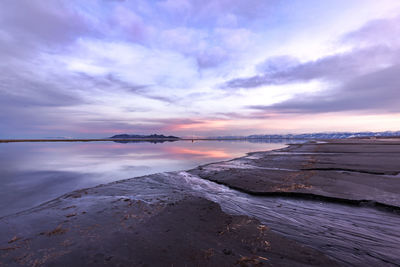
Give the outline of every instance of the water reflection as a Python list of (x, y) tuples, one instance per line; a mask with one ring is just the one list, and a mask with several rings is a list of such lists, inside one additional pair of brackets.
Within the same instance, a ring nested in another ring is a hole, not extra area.
[(127, 143), (105, 142), (79, 143), (8, 143), (0, 144), (0, 216), (20, 211), (37, 205), (66, 193), (80, 188), (89, 187), (122, 179), (166, 171), (185, 170), (203, 164), (243, 156), (248, 152), (268, 150), (280, 148), (285, 145), (284, 140), (283, 142), (273, 143), (266, 142), (260, 143), (253, 143), (245, 141), (199, 141), (195, 142), (185, 141), (158, 143)]

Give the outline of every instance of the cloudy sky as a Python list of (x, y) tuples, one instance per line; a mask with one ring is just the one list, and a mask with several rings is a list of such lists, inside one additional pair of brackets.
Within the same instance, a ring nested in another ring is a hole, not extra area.
[(84, 137), (104, 137), (119, 133), (160, 133), (186, 136), (239, 135), (269, 133), (293, 133), (323, 131), (400, 130), (400, 0), (292, 0), (288, 1), (270, 0), (85, 0), (1, 0), (0, 5), (0, 138), (52, 137), (57, 136)]

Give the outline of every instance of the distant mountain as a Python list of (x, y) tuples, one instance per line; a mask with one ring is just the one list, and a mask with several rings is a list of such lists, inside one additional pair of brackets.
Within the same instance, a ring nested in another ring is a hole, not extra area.
[(156, 134), (146, 135), (142, 135), (132, 134), (134, 135), (126, 134), (119, 134), (111, 137), (109, 138), (116, 139), (180, 139), (179, 137), (173, 136), (168, 136)]
[(387, 131), (385, 132), (342, 132), (320, 133), (316, 133), (294, 134), (273, 134), (241, 136), (227, 136), (211, 137), (217, 139), (246, 139), (250, 140), (263, 139), (340, 139), (351, 138), (374, 137), (400, 137), (400, 131)]

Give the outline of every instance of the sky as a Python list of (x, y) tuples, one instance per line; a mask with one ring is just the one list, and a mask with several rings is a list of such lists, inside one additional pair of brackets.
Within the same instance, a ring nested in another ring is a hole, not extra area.
[(291, 0), (287, 1), (271, 0), (83, 0), (1, 0), (0, 5), (0, 138), (89, 137), (106, 137), (120, 133), (144, 134), (157, 133), (181, 136), (208, 136), (345, 131), (375, 131), (400, 130), (400, 0)]

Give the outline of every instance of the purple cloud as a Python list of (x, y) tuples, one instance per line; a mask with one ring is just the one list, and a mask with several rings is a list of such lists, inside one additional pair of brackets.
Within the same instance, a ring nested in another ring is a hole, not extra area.
[(76, 11), (70, 8), (66, 2), (58, 1), (45, 2), (24, 0), (18, 1), (6, 0), (2, 2), (0, 10), (0, 23), (2, 30), (8, 33), (8, 42), (11, 42), (18, 47), (25, 46), (25, 49), (32, 49), (40, 43), (43, 45), (56, 45), (60, 46), (72, 41), (81, 36), (90, 32), (91, 28), (88, 20)]
[(392, 112), (400, 112), (400, 92), (399, 88), (400, 80), (400, 64), (374, 72), (359, 76), (346, 82), (340, 86), (332, 88), (326, 91), (314, 94), (307, 94), (297, 95), (291, 99), (277, 104), (266, 106), (250, 106), (247, 108), (272, 112), (297, 113), (320, 113), (329, 112), (352, 111), (358, 111), (379, 113)]
[[(400, 112), (400, 92), (398, 86), (400, 82), (400, 43), (393, 41), (398, 38), (396, 32), (400, 32), (399, 16), (393, 19), (373, 21), (358, 30), (345, 35), (342, 40), (353, 44), (353, 48), (347, 52), (324, 57), (315, 61), (300, 63), (290, 57), (279, 57), (266, 60), (259, 69), (265, 73), (251, 77), (234, 79), (227, 82), (223, 87), (228, 88), (252, 88), (261, 86), (303, 83), (315, 80), (326, 81), (324, 90), (312, 93), (294, 95), (291, 99), (272, 105), (252, 105), (248, 108), (272, 112), (310, 113), (349, 111)], [(373, 36), (381, 36), (377, 39)]]
[[(241, 131), (239, 121), (269, 119), (268, 110), (278, 113), (293, 112), (304, 113), (351, 110), (386, 112), (397, 111), (397, 74), (400, 63), (400, 17), (371, 21), (356, 31), (341, 36), (337, 32), (345, 32), (376, 16), (369, 13), (389, 14), (388, 8), (369, 0), (362, 14), (350, 12), (358, 10), (358, 6), (342, 1), (330, 0), (328, 5), (316, 5), (317, 0), (306, 3), (300, 0), (294, 0), (295, 9), (275, 0), (232, 1), (228, 0), (144, 0), (122, 1), (116, 0), (72, 1), (60, 0), (47, 2), (28, 0), (5, 0), (0, 3), (0, 119), (0, 135), (28, 137), (33, 136), (104, 136), (115, 131), (150, 132), (154, 130), (179, 132), (206, 131), (208, 126), (213, 131)], [(309, 43), (314, 47), (323, 47), (312, 55), (316, 60), (306, 61), (296, 58)], [(321, 81), (324, 88), (314, 93), (296, 95), (294, 87), (298, 84), (302, 91), (311, 81), (313, 86)], [(329, 29), (339, 16), (347, 17), (353, 14), (349, 22), (341, 24), (341, 31)], [(282, 56), (267, 58), (259, 64), (266, 54), (279, 55), (273, 51), (280, 51)], [(339, 40), (326, 44), (326, 31), (332, 34), (332, 40)], [(309, 32), (315, 33), (315, 40), (304, 40)], [(322, 54), (331, 46), (338, 53)], [(396, 7), (395, 0), (386, 5)], [(271, 85), (271, 90), (259, 87)], [(254, 69), (257, 75), (248, 76)]]
[(251, 88), (268, 85), (277, 85), (301, 82), (306, 82), (317, 79), (339, 82), (347, 80), (355, 76), (379, 69), (383, 65), (392, 65), (400, 60), (398, 49), (394, 50), (383, 46), (375, 46), (364, 49), (356, 49), (348, 52), (325, 57), (315, 61), (296, 64), (296, 59), (285, 56), (269, 59), (263, 64), (265, 73), (251, 77), (234, 79), (227, 82), (223, 87), (230, 88)]

